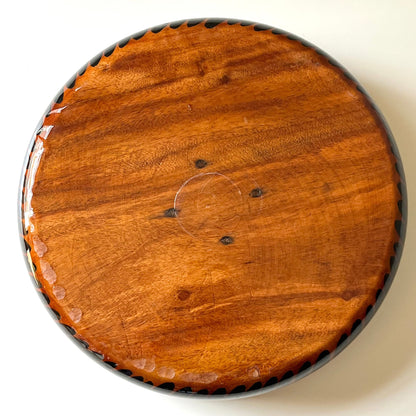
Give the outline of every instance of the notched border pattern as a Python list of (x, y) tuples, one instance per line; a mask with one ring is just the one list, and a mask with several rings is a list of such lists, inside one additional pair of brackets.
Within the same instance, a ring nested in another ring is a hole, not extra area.
[(227, 396), (231, 394), (244, 394), (272, 389), (279, 385), (286, 385), (314, 371), (330, 360), (341, 351), (357, 336), (372, 317), (384, 298), (391, 284), (399, 263), (403, 248), (406, 230), (407, 206), (407, 196), (404, 172), (397, 147), (391, 132), (384, 118), (372, 100), (360, 84), (349, 72), (330, 56), (316, 46), (297, 36), (285, 31), (266, 25), (244, 20), (213, 18), (207, 19), (194, 19), (177, 21), (160, 25), (139, 32), (112, 45), (93, 58), (74, 75), (58, 93), (38, 125), (29, 148), (21, 182), (21, 191), (19, 195), (22, 245), (29, 271), (40, 294), (55, 319), (60, 323), (62, 328), (84, 349), (90, 352), (92, 356), (108, 367), (114, 369), (120, 374), (130, 379), (151, 387), (157, 387), (161, 392), (165, 391), (199, 395), (210, 395), (209, 391), (205, 389), (195, 391), (189, 386), (177, 390), (174, 383), (166, 382), (156, 386), (149, 380), (145, 381), (142, 376), (135, 376), (133, 370), (122, 368), (116, 363), (105, 359), (104, 355), (91, 349), (86, 341), (79, 337), (73, 327), (61, 322), (61, 315), (49, 306), (50, 300), (36, 276), (36, 266), (31, 260), (30, 253), (32, 249), (25, 237), (25, 231), (23, 209), (25, 198), (25, 189), (28, 168), (37, 135), (54, 105), (63, 101), (66, 90), (74, 88), (77, 79), (83, 75), (89, 67), (96, 67), (101, 60), (112, 55), (116, 48), (123, 48), (131, 41), (137, 41), (149, 33), (157, 34), (166, 28), (177, 29), (183, 26), (192, 27), (203, 24), (206, 29), (210, 30), (222, 23), (251, 27), (255, 31), (269, 31), (276, 35), (281, 35), (308, 48), (312, 49), (327, 60), (329, 64), (337, 68), (349, 80), (354, 83), (356, 88), (366, 99), (382, 123), (391, 146), (391, 150), (396, 160), (395, 167), (400, 179), (397, 184), (397, 188), (402, 198), (398, 201), (398, 211), (401, 215), (396, 220), (394, 225), (398, 239), (393, 245), (394, 255), (390, 259), (390, 272), (384, 275), (384, 285), (377, 290), (373, 303), (368, 306), (364, 315), (355, 321), (349, 332), (342, 334), (335, 349), (331, 352), (327, 350), (322, 351), (314, 363), (307, 361), (301, 365), (297, 371), (288, 371), (279, 379), (274, 376), (264, 383), (258, 381), (251, 385), (239, 385), (228, 391), (224, 388), (219, 388), (210, 394), (214, 396)]

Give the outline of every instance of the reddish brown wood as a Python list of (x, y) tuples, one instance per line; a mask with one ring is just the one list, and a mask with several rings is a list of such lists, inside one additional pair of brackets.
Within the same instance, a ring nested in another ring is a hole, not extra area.
[(270, 30), (256, 31), (250, 26), (222, 23), (208, 29), (203, 22), (195, 26), (165, 27), (156, 34), (150, 31), (90, 63), (52, 107), (34, 141), (23, 190), (23, 222), (28, 257), (35, 276), (61, 320), (83, 342), (128, 375), (178, 390), (187, 388), (204, 393), (239, 391), (272, 383), (308, 367), (325, 351), (333, 352), (343, 334), (350, 335), (354, 323), (363, 319), (390, 271), (400, 220), (400, 177), (383, 122), (353, 81), (314, 49)]

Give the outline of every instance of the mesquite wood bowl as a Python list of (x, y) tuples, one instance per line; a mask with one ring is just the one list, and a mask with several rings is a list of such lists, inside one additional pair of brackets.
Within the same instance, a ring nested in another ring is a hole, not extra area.
[(86, 351), (121, 375), (148, 387), (190, 395), (246, 394), (269, 390), (303, 377), (335, 356), (362, 329), (382, 300), (398, 266), (404, 238), (406, 202), (403, 170), (391, 132), (370, 98), (350, 74), (321, 50), (291, 34), (263, 25), (233, 20), (203, 19), (171, 23), (140, 32), (104, 50), (80, 70), (58, 94), (43, 117), (31, 141), (21, 185), (21, 227), (24, 249), (31, 275), (58, 322)]

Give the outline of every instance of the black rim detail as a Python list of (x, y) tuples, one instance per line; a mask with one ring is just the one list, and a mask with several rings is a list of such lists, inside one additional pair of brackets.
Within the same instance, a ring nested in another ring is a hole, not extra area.
[(236, 19), (226, 19), (228, 20), (224, 20), (226, 21), (228, 25), (234, 25), (240, 23), (240, 21)]
[[(166, 27), (166, 26), (167, 25), (163, 24), (152, 28), (151, 31), (151, 32), (155, 33), (159, 33), (162, 29)], [(167, 384), (169, 384), (168, 382)]]
[(324, 350), (323, 353), (322, 351), (317, 360), (318, 361), (319, 361), (330, 355), (330, 352), (328, 350)]
[(85, 341), (81, 339), (77, 338), (75, 338), (84, 348), (89, 349), (89, 344)]
[(69, 332), (70, 335), (74, 336), (76, 333), (76, 332), (73, 328), (68, 325), (64, 324), (60, 324)]
[(255, 24), (254, 26), (254, 30), (257, 31), (261, 31), (273, 29), (269, 26), (264, 24)]
[(266, 387), (277, 383), (278, 381), (277, 377), (273, 377), (271, 378), (266, 382), (264, 386)]
[(63, 91), (58, 97), (56, 100), (56, 103), (61, 103), (63, 99), (64, 93)]
[(118, 43), (118, 47), (121, 48), (125, 47), (127, 45), (131, 38), (126, 38), (122, 40)]
[(31, 247), (30, 246), (27, 242), (26, 240), (23, 240), (24, 247), (25, 251), (29, 251), (29, 252), (31, 251)]
[(187, 21), (187, 25), (188, 27), (192, 27), (197, 25), (203, 22), (205, 20), (203, 19), (191, 19)]
[(299, 371), (300, 372), (302, 372), (310, 368), (311, 366), (311, 362), (307, 361), (301, 366), (301, 367)]
[(75, 85), (76, 80), (76, 76), (72, 76), (74, 77), (68, 81), (68, 84), (67, 82), (66, 86), (68, 89), (72, 89)]
[(212, 28), (216, 26), (221, 23), (222, 23), (222, 20), (220, 19), (207, 19), (205, 22), (205, 27), (210, 28)]
[(175, 386), (175, 384), (171, 382), (166, 382), (168, 383), (164, 383), (158, 386), (160, 388), (167, 390), (174, 390)]
[(351, 330), (353, 332), (360, 326), (362, 321), (359, 319), (357, 319), (354, 323)]
[(101, 59), (102, 55), (103, 54), (100, 54), (98, 55), (89, 62), (91, 63), (89, 63), (91, 67), (93, 67), (97, 66)]
[(115, 44), (111, 46), (105, 50), (104, 55), (106, 57), (112, 56), (111, 55), (114, 51), (117, 46), (117, 44)]
[(88, 351), (92, 353), (95, 357), (102, 361), (104, 360), (104, 355), (93, 350), (89, 349)]
[(50, 300), (47, 294), (43, 292), (41, 292), (41, 293), (45, 300), (48, 305), (50, 304)]
[(211, 394), (216, 395), (225, 395), (226, 393), (226, 389), (224, 388), (220, 388), (216, 390)]
[(133, 35), (132, 39), (137, 40), (138, 40), (144, 36), (147, 32), (147, 30), (144, 30), (139, 32), (134, 35)]
[(85, 64), (80, 70), (79, 69), (78, 76), (82, 76), (85, 72), (87, 68), (88, 64), (89, 63)]
[(55, 310), (52, 308), (51, 307), (52, 314), (53, 312), (55, 316), (58, 321), (61, 319), (61, 315)]
[(187, 21), (185, 20), (178, 20), (180, 21), (176, 21), (169, 24), (169, 27), (173, 29), (177, 29), (178, 28)]
[(109, 361), (104, 361), (104, 363), (113, 368), (116, 368), (117, 366), (117, 364), (113, 362)]
[(348, 337), (348, 335), (344, 333), (344, 335), (343, 333), (339, 340), (337, 346), (338, 347), (344, 343)]
[(281, 383), (283, 380), (287, 380), (293, 377), (294, 375), (293, 371), (290, 371), (286, 372), (283, 376), (280, 381)]
[(193, 392), (191, 387), (185, 387), (181, 389), (178, 391), (185, 393), (191, 393)]
[(246, 388), (245, 385), (240, 385), (236, 387), (229, 393), (231, 394), (235, 394), (245, 392)]
[(261, 388), (262, 388), (262, 384), (261, 382), (257, 382), (253, 384), (247, 391), (252, 391), (257, 390)]

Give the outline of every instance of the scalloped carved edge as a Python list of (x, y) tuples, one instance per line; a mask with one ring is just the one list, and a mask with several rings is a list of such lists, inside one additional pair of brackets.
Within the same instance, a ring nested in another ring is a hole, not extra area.
[[(204, 18), (202, 19), (191, 19), (171, 22), (156, 26), (136, 33), (110, 46), (90, 60), (72, 77), (58, 93), (47, 109), (39, 123), (32, 138), (26, 157), (20, 183), (19, 202), (19, 225), (23, 250), (27, 263), (29, 273), (32, 277), (39, 293), (55, 319), (79, 346), (90, 353), (108, 368), (116, 370), (118, 374), (151, 388), (155, 387), (162, 392), (176, 392), (188, 395), (218, 397), (232, 395), (252, 395), (271, 390), (291, 383), (309, 374), (328, 362), (345, 348), (362, 330), (370, 320), (382, 302), (387, 292), (390, 287), (399, 264), (405, 239), (407, 219), (407, 196), (404, 172), (398, 149), (388, 124), (381, 113), (367, 93), (355, 78), (341, 65), (326, 53), (314, 45), (303, 39), (286, 31), (262, 24), (249, 21), (223, 18)], [(355, 321), (349, 332), (342, 334), (335, 349), (331, 351), (326, 350), (322, 351), (314, 363), (307, 361), (296, 371), (289, 371), (279, 379), (274, 376), (264, 383), (258, 381), (251, 385), (239, 385), (230, 390), (220, 388), (211, 393), (206, 389), (195, 391), (190, 387), (177, 389), (174, 383), (168, 382), (156, 385), (150, 380), (145, 380), (141, 375), (135, 375), (133, 370), (120, 367), (117, 363), (106, 360), (102, 354), (91, 349), (86, 341), (79, 337), (72, 327), (62, 322), (60, 314), (49, 306), (50, 300), (36, 276), (36, 266), (31, 260), (30, 253), (32, 249), (25, 237), (24, 217), (23, 211), (27, 173), (36, 138), (54, 105), (63, 101), (66, 90), (74, 88), (78, 79), (85, 73), (88, 68), (97, 66), (100, 61), (110, 56), (118, 48), (124, 48), (129, 42), (138, 41), (149, 32), (158, 33), (166, 28), (177, 29), (184, 26), (189, 27), (203, 25), (207, 30), (211, 30), (221, 23), (226, 23), (230, 25), (240, 25), (259, 32), (266, 31), (299, 43), (308, 48), (312, 49), (327, 60), (329, 64), (337, 68), (344, 76), (355, 84), (357, 90), (364, 95), (382, 123), (390, 143), (392, 153), (396, 159), (395, 168), (400, 178), (397, 185), (401, 198), (398, 202), (398, 210), (401, 216), (395, 220), (395, 228), (398, 236), (398, 240), (393, 247), (395, 255), (390, 258), (390, 272), (384, 276), (384, 285), (378, 289), (375, 295), (374, 302), (368, 305), (365, 314)]]

